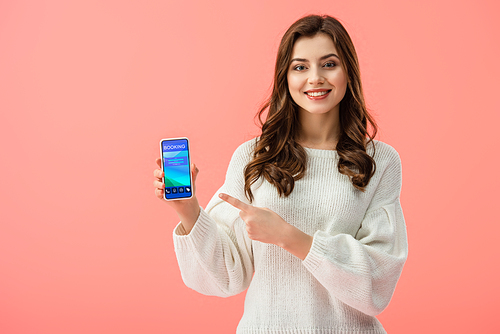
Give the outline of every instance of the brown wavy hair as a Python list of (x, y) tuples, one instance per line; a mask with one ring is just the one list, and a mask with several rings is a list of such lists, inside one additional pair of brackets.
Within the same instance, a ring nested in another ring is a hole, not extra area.
[[(332, 40), (341, 60), (342, 67), (347, 76), (347, 87), (345, 95), (339, 105), (340, 135), (336, 148), (339, 158), (337, 171), (348, 176), (356, 189), (364, 191), (376, 169), (375, 161), (366, 151), (367, 145), (372, 143), (377, 131), (376, 123), (367, 110), (362, 89), (358, 60), (354, 46), (346, 30), (338, 20), (326, 15), (309, 15), (293, 23), (283, 36), (278, 50), (272, 91), (270, 96), (264, 103), (257, 114), (262, 128), (262, 134), (257, 140), (252, 159), (244, 169), (246, 195), (251, 203), (253, 199), (251, 187), (261, 176), (276, 187), (280, 196), (289, 196), (293, 190), (295, 182), (304, 176), (307, 163), (307, 155), (303, 147), (296, 142), (299, 127), (298, 112), (298, 105), (293, 101), (288, 88), (287, 74), (291, 61), (293, 47), (298, 38), (302, 36), (311, 37), (319, 33), (327, 34)], [(265, 110), (269, 110), (265, 122), (261, 121)], [(368, 122), (372, 127), (371, 133), (368, 132)]]

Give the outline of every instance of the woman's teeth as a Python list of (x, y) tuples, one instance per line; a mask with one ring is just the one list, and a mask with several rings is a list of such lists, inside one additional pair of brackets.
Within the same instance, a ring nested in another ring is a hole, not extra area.
[(325, 95), (331, 91), (322, 91), (320, 92), (307, 92), (305, 93), (309, 96), (315, 97)]

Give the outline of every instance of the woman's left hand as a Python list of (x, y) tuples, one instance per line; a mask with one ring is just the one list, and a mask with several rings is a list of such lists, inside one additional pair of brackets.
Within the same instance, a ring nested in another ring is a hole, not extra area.
[(287, 229), (290, 225), (282, 218), (272, 210), (265, 208), (256, 207), (245, 203), (227, 194), (221, 193), (219, 197), (236, 208), (240, 210), (240, 217), (245, 222), (248, 235), (250, 239), (266, 243), (274, 244), (282, 247), (283, 241), (286, 236)]

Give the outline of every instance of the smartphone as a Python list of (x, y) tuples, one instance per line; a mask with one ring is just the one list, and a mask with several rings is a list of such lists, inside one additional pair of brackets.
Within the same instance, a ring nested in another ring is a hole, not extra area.
[(162, 139), (160, 142), (162, 162), (162, 169), (164, 173), (164, 182), (165, 186), (164, 195), (164, 200), (179, 200), (191, 198), (193, 195), (190, 158), (189, 143), (188, 138), (171, 138), (167, 139)]

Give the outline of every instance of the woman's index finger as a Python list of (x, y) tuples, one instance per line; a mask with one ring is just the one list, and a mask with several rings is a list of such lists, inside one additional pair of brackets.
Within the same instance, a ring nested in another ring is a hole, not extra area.
[(236, 208), (241, 210), (244, 211), (248, 211), (252, 206), (245, 203), (231, 196), (224, 193), (220, 193), (219, 196), (220, 198), (230, 204)]

